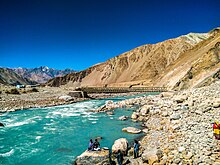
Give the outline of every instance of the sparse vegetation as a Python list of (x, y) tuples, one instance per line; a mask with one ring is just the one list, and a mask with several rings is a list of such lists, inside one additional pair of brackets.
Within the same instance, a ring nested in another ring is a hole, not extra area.
[(32, 90), (30, 91), (35, 92), (39, 92), (37, 88), (32, 88)]
[(8, 94), (20, 94), (20, 92), (15, 88), (11, 89), (9, 92), (7, 89), (5, 93)]

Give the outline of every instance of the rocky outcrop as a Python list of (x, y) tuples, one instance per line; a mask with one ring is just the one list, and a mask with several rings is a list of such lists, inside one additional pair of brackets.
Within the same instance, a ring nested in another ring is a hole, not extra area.
[(86, 151), (76, 158), (75, 165), (85, 165), (89, 164), (106, 165), (110, 165), (109, 160), (109, 150), (100, 149), (102, 150), (100, 151)]

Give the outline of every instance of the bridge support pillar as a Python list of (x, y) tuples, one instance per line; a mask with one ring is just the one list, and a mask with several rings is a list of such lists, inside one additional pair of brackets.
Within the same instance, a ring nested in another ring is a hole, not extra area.
[(83, 98), (87, 98), (88, 96), (87, 92), (81, 91), (71, 91), (73, 92), (69, 92), (68, 96), (69, 95), (72, 97)]

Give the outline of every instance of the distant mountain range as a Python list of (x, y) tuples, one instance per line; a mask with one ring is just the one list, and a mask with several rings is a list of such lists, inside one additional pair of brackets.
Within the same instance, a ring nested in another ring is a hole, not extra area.
[(184, 89), (192, 87), (201, 86), (208, 84), (220, 78), (220, 28), (217, 28), (207, 33), (192, 33), (154, 44), (148, 44), (141, 46), (110, 59), (105, 62), (92, 66), (85, 70), (78, 72), (68, 74), (62, 77), (57, 77), (48, 81), (46, 85), (53, 86), (59, 86), (63, 85), (74, 86), (137, 86), (164, 86), (170, 89)]
[(0, 68), (0, 82), (1, 84), (10, 85), (25, 84), (23, 85), (33, 84), (44, 83), (48, 81), (50, 79), (54, 78), (58, 76), (63, 76), (66, 74), (74, 72), (74, 70), (68, 69), (62, 70), (58, 70), (51, 68), (46, 67), (48, 66), (40, 66), (42, 67), (34, 68), (20, 68), (22, 67), (16, 68)]

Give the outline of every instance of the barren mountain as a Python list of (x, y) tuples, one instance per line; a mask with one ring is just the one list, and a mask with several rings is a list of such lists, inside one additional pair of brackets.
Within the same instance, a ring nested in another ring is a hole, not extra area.
[(36, 82), (31, 81), (15, 73), (14, 70), (7, 68), (0, 68), (0, 84), (9, 85), (21, 85), (19, 84), (25, 85), (36, 84)]
[(39, 83), (44, 83), (51, 79), (55, 77), (62, 76), (63, 76), (69, 73), (74, 72), (73, 70), (69, 69), (62, 70), (58, 70), (51, 68), (46, 67), (48, 66), (40, 66), (42, 67), (34, 68), (17, 68), (13, 69), (17, 74), (23, 77)]
[(98, 64), (80, 72), (68, 74), (63, 77), (54, 78), (47, 82), (47, 85), (54, 86), (66, 85), (73, 86), (122, 86), (133, 86), (137, 85), (152, 86), (165, 86), (171, 88), (181, 89), (201, 85), (214, 80), (218, 76), (219, 68), (219, 46), (218, 42), (220, 42), (220, 29), (217, 28), (208, 33), (190, 33), (177, 38), (171, 39), (155, 44), (149, 44), (141, 46), (110, 59), (103, 63)]

